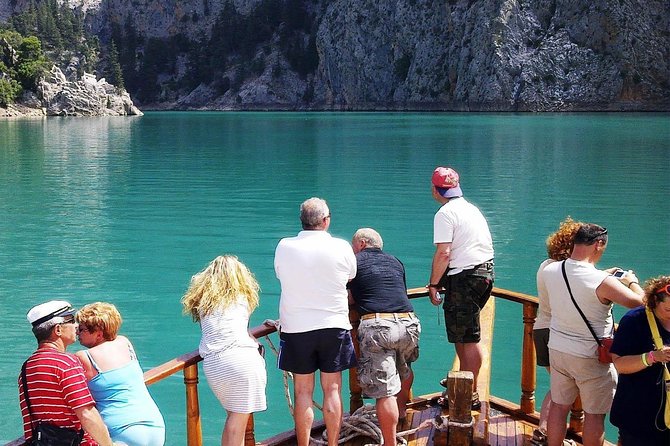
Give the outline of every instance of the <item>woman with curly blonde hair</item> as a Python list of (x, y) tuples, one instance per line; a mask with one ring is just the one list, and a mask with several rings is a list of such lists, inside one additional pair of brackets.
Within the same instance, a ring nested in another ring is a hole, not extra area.
[[(548, 258), (541, 263), (537, 272), (536, 277), (539, 304), (536, 320), (533, 329), (533, 337), (536, 351), (537, 365), (545, 367), (549, 373), (549, 352), (548, 345), (551, 315), (551, 309), (549, 305), (548, 292), (541, 275), (542, 270), (552, 262), (565, 260), (570, 257), (574, 244), (574, 236), (583, 223), (577, 222), (568, 216), (560, 224), (558, 230), (549, 235), (546, 240), (546, 246)], [(546, 444), (546, 436), (548, 415), (551, 404), (551, 394), (549, 390), (545, 396), (541, 406), (539, 426), (533, 434), (532, 442), (539, 446)]]
[[(670, 426), (664, 418), (665, 411), (670, 411), (667, 400), (668, 390), (664, 375), (670, 361), (670, 276), (660, 276), (647, 281), (644, 286), (645, 298), (645, 305), (628, 311), (620, 321), (611, 350), (612, 356), (619, 375), (619, 379), (610, 414), (610, 422), (619, 429), (619, 445), (624, 446), (638, 445), (653, 446), (670, 446)], [(662, 349), (657, 349), (653, 341), (646, 310), (650, 309), (663, 344)]]
[(203, 359), (203, 369), (209, 385), (227, 413), (221, 441), (222, 446), (243, 446), (244, 434), (250, 413), (266, 410), (265, 388), (266, 384), (266, 374), (264, 358), (259, 354), (258, 343), (248, 332), (249, 317), (258, 305), (259, 286), (250, 270), (233, 255), (217, 256), (206, 268), (193, 276), (188, 289), (181, 301), (185, 314), (190, 314), (194, 320), (200, 323), (202, 335), (198, 350)]

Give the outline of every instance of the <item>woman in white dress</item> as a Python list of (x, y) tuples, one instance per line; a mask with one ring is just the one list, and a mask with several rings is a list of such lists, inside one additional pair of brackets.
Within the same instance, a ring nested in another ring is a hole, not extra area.
[(258, 305), (259, 286), (250, 270), (234, 256), (227, 255), (217, 257), (203, 270), (192, 277), (189, 288), (181, 300), (186, 314), (190, 314), (194, 320), (200, 323), (202, 335), (198, 350), (203, 359), (203, 367), (207, 382), (227, 413), (221, 441), (221, 446), (242, 446), (244, 442), (244, 434), (250, 413), (266, 410), (265, 388), (266, 384), (266, 372), (264, 359), (259, 352), (257, 341), (248, 332), (249, 316)]

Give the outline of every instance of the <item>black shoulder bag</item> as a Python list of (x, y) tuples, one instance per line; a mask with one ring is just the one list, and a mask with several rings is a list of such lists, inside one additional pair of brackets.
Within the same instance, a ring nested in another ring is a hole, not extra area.
[(84, 429), (77, 431), (73, 429), (56, 426), (45, 422), (38, 421), (36, 428), (33, 419), (33, 415), (29, 398), (28, 391), (26, 373), (27, 360), (22, 366), (21, 375), (24, 397), (30, 418), (32, 434), (32, 438), (29, 444), (32, 446), (79, 446), (84, 436)]
[(587, 326), (591, 334), (594, 338), (598, 346), (597, 348), (598, 358), (599, 362), (606, 364), (612, 363), (613, 361), (610, 351), (613, 341), (613, 334), (607, 337), (599, 338), (597, 336), (581, 309), (578, 305), (572, 293), (565, 269), (565, 259), (562, 263), (562, 274), (571, 298), (574, 305)]

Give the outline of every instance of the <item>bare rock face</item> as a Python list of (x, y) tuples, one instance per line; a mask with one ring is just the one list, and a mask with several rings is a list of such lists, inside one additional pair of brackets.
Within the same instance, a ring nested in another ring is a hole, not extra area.
[[(156, 74), (160, 95), (155, 106), (185, 109), (256, 109), (401, 110), (561, 111), (578, 110), (670, 110), (670, 10), (667, 0), (344, 0), (303, 0), (302, 5), (310, 11), (312, 23), (306, 27), (316, 39), (318, 68), (298, 76), (277, 45), (280, 30), (256, 48), (265, 53), (266, 68), (230, 85), (237, 67), (248, 66), (254, 61), (237, 56), (220, 62), (227, 69), (219, 78), (188, 91), (172, 90), (196, 63), (186, 51)], [(85, 12), (87, 24), (104, 42), (110, 40), (112, 25), (131, 29), (147, 42), (166, 42), (177, 36), (195, 43), (210, 36), (219, 13), (231, 4), (238, 14), (249, 15), (262, 0), (66, 0)], [(61, 113), (74, 103), (83, 109), (108, 110), (98, 103), (101, 93), (93, 93), (90, 85), (76, 88), (77, 96), (87, 100), (62, 99)], [(9, 0), (0, 0), (0, 20), (7, 15)], [(31, 0), (11, 0), (14, 10), (24, 8)], [(67, 97), (76, 87), (70, 87), (60, 96)], [(141, 43), (136, 54), (145, 54)]]
[(448, 1), (444, 2), (421, 1), (337, 0), (330, 3), (321, 22), (317, 37), (320, 60), (315, 99), (328, 108), (438, 108), (456, 110), (622, 110), (667, 109), (670, 105), (670, 50), (666, 24), (670, 22), (670, 9), (664, 1), (594, 1), (590, 2), (549, 0)]
[(104, 79), (96, 80), (95, 76), (87, 74), (77, 81), (68, 81), (60, 69), (54, 66), (49, 74), (39, 85), (39, 95), (47, 115), (54, 116), (114, 116), (139, 115), (143, 114), (133, 103), (126, 91), (119, 89), (108, 83)]

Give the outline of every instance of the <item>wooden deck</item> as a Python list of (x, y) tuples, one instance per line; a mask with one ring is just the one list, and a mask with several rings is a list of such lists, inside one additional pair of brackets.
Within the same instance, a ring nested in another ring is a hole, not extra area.
[[(514, 412), (514, 404), (498, 398), (493, 398), (489, 410), (488, 441), (479, 444), (494, 446), (532, 446), (531, 440), (533, 432), (537, 425), (537, 413), (528, 417), (517, 410), (518, 415), (510, 415), (510, 411)], [(399, 431), (407, 430), (419, 427), (425, 420), (432, 419), (438, 416), (448, 416), (448, 410), (436, 405), (428, 405), (422, 408), (408, 410), (408, 416), (404, 424), (398, 426)], [(432, 426), (406, 438), (409, 446), (445, 446), (447, 442), (447, 435)], [(581, 437), (577, 435), (568, 435), (568, 437), (576, 441), (581, 446)], [(481, 415), (478, 411), (473, 411), (473, 415), (476, 419)], [(605, 440), (604, 446), (616, 446)]]

